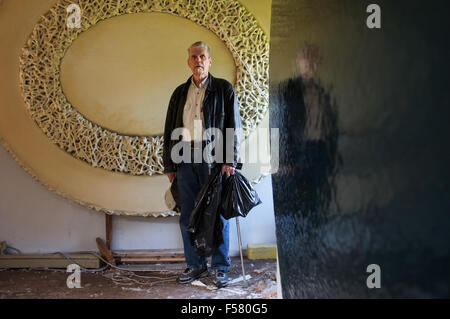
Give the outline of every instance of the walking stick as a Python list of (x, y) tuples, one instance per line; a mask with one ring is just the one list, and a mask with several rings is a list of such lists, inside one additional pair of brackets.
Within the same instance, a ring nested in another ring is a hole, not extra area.
[(241, 237), (239, 221), (239, 217), (236, 217), (236, 224), (238, 236), (238, 241), (239, 245), (241, 262), (242, 270), (244, 285), (245, 288), (248, 288), (248, 284), (246, 280), (245, 270), (244, 266), (242, 248)]

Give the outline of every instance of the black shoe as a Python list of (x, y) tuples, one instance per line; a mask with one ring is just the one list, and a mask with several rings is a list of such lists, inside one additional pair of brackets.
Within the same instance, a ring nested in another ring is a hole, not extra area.
[(199, 278), (205, 277), (208, 276), (208, 271), (206, 265), (204, 268), (198, 269), (186, 268), (184, 272), (177, 278), (177, 282), (183, 284), (189, 283)]
[(228, 272), (223, 270), (217, 270), (216, 275), (215, 283), (218, 288), (222, 288), (227, 286), (229, 281)]

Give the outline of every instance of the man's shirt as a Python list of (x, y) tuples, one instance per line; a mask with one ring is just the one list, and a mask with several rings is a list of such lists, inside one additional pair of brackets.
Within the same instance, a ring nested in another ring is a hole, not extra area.
[[(187, 96), (186, 102), (184, 107), (183, 116), (183, 125), (185, 129), (187, 129), (190, 134), (190, 137), (183, 133), (183, 141), (201, 141), (203, 138), (203, 116), (202, 107), (205, 94), (209, 81), (209, 77), (202, 81), (199, 88), (195, 85), (193, 77), (192, 77)], [(197, 136), (193, 134), (198, 133)], [(196, 125), (197, 132), (195, 130)]]

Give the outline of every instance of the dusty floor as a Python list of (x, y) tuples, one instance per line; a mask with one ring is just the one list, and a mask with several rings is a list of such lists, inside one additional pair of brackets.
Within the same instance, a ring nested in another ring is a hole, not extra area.
[(245, 299), (264, 298), (273, 299), (277, 297), (276, 272), (276, 260), (249, 260), (245, 259), (244, 263), (247, 280), (248, 288), (244, 287), (244, 281), (232, 282), (242, 277), (242, 270), (239, 258), (232, 259), (232, 265), (229, 272), (232, 281), (226, 288), (217, 289), (213, 284), (214, 276), (206, 277), (193, 283), (185, 285), (177, 284), (175, 280), (179, 271), (184, 269), (184, 264), (160, 265), (152, 265), (153, 269), (164, 269), (164, 272), (148, 271), (130, 272), (112, 269), (94, 273), (81, 272), (81, 288), (69, 289), (66, 284), (67, 277), (71, 275), (63, 270), (52, 270), (20, 269), (0, 270), (0, 299), (33, 299), (37, 298), (48, 299), (88, 299), (92, 298), (111, 299), (125, 299), (129, 298), (146, 299), (185, 299), (189, 298), (202, 299)]

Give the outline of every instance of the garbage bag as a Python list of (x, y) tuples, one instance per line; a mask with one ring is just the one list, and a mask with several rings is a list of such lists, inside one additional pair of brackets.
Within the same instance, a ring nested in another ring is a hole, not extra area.
[(175, 211), (179, 213), (181, 212), (177, 182), (177, 177), (175, 177), (170, 187), (166, 190), (165, 195), (165, 201), (166, 205), (170, 210)]
[(178, 189), (178, 184), (176, 175), (172, 183), (171, 184), (170, 190), (174, 199), (176, 205), (175, 206), (174, 210), (181, 213), (180, 204)]
[(220, 209), (222, 186), (222, 175), (220, 169), (216, 172), (211, 174), (206, 182), (202, 187), (196, 198), (193, 210), (191, 214), (187, 230), (190, 234), (191, 243), (195, 248), (198, 255), (207, 257), (212, 255), (215, 249), (223, 243), (223, 237), (222, 233), (223, 223), (220, 217)]
[(251, 184), (240, 172), (236, 170), (234, 175), (225, 176), (223, 182), (221, 213), (224, 218), (227, 219), (240, 216), (245, 218), (252, 208), (262, 203), (257, 193)]

